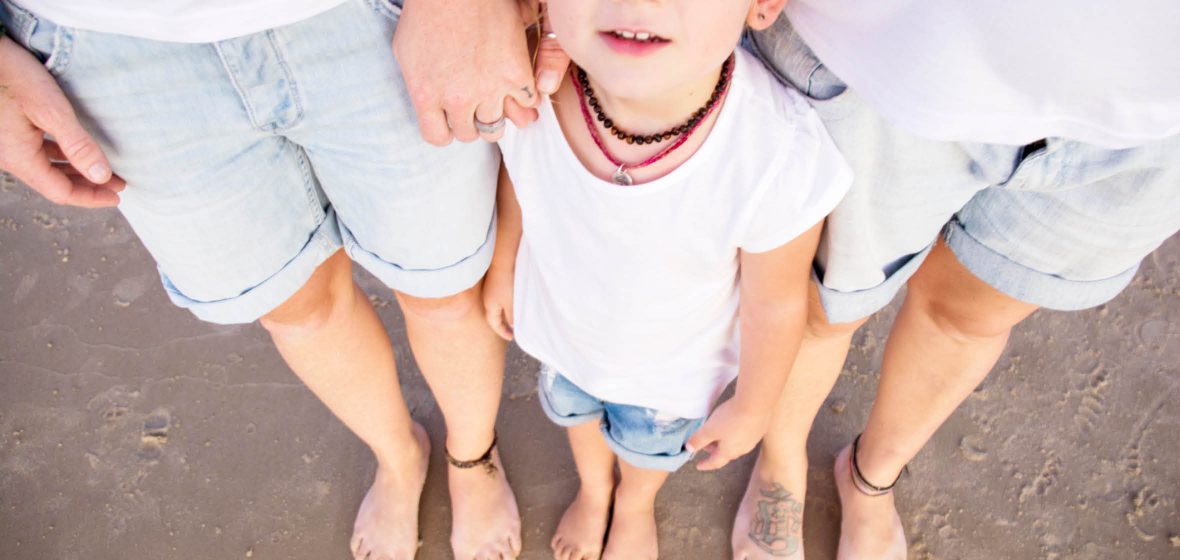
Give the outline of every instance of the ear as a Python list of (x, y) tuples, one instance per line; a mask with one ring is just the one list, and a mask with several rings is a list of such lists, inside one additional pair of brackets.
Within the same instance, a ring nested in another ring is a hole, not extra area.
[(755, 30), (763, 30), (771, 26), (776, 20), (783, 10), (788, 0), (754, 0), (751, 5), (746, 22), (749, 27)]

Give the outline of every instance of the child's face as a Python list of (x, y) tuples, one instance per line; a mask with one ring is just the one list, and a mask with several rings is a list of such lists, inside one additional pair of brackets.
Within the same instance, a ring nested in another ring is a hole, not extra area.
[(613, 96), (638, 99), (652, 99), (687, 86), (694, 85), (713, 75), (736, 46), (746, 23), (755, 25), (771, 21), (778, 11), (757, 16), (761, 3), (755, 0), (547, 0), (551, 26), (563, 48), (577, 64), (586, 70), (600, 89)]

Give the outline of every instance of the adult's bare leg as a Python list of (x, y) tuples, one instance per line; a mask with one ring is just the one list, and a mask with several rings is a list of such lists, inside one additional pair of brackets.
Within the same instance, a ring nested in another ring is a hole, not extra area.
[[(416, 360), (442, 411), (447, 427), (446, 447), (451, 456), (463, 462), (478, 459), (488, 450), (494, 440), (496, 416), (500, 401), (506, 345), (489, 327), (484, 316), (480, 284), (461, 293), (443, 298), (419, 298), (396, 293), (406, 320), (408, 338)], [(452, 546), (456, 560), (515, 558), (520, 552), (520, 523), (517, 505), (498, 454), (495, 450), (492, 457), (496, 469), (491, 473), (483, 467), (464, 469), (448, 467), (448, 482), (452, 504)]]
[(846, 358), (853, 334), (867, 319), (836, 325), (827, 323), (816, 288), (812, 285), (809, 300), (809, 321), (796, 360), (774, 414), (735, 520), (732, 541), (735, 560), (803, 559), (804, 555), (802, 543), (802, 518), (808, 466), (806, 443), (814, 419), (837, 379)]
[(427, 468), (430, 444), (424, 430), (411, 419), (398, 384), (393, 351), (384, 328), (366, 296), (352, 280), (350, 259), (341, 251), (322, 263), (301, 290), (260, 320), (289, 366), (325, 405), (373, 451), (378, 463), (375, 480), (358, 512), (351, 544), (354, 556), (406, 560), (413, 558), (418, 544), (418, 503)]
[[(877, 397), (861, 439), (857, 460), (866, 481), (878, 486), (889, 485), (943, 423), (993, 368), (1006, 344), (1012, 327), (1036, 310), (1036, 306), (1007, 297), (970, 273), (941, 240), (908, 284), (909, 290), (886, 344)], [(851, 449), (849, 445), (836, 457), (835, 474), (842, 505), (842, 520), (839, 558), (905, 558), (906, 544), (892, 494), (870, 496), (857, 490), (851, 481), (849, 460)]]

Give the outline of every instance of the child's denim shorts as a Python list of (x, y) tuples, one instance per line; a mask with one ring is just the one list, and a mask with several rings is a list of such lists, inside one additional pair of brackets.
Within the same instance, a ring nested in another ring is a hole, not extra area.
[(1110, 149), (1052, 137), (1041, 144), (1022, 146), (937, 141), (914, 136), (884, 120), (825, 66), (791, 27), (787, 17), (781, 17), (771, 29), (752, 34), (746, 43), (784, 82), (806, 94), (856, 175), (852, 189), (827, 220), (815, 267), (824, 310), (830, 323), (850, 322), (868, 316), (888, 304), (924, 259), (940, 234), (960, 262), (975, 275), (1007, 296), (1040, 306), (1063, 311), (1104, 304), (1129, 284), (1141, 260), (1180, 228), (1180, 135), (1128, 149)]
[(636, 467), (655, 470), (676, 471), (693, 456), (685, 447), (687, 440), (703, 423), (704, 419), (686, 419), (647, 408), (603, 401), (587, 393), (549, 366), (542, 364), (539, 378), (538, 392), (543, 410), (554, 423), (564, 427), (570, 427), (597, 420), (608, 445), (619, 458)]
[(492, 256), (492, 222), (499, 158), (495, 147), (483, 142), (434, 147), (421, 140), (416, 117), (390, 45), (401, 10), (392, 0), (351, 0), (306, 20), (246, 36), (203, 44), (161, 42), (58, 25), (7, 0), (0, 1), (10, 35), (43, 60), (112, 161), (113, 170), (128, 181), (119, 208), (156, 261), (171, 300), (209, 322), (227, 323), (252, 322), (292, 296), (324, 260), (343, 247), (350, 257), (392, 288), (416, 297), (446, 297), (477, 284)]

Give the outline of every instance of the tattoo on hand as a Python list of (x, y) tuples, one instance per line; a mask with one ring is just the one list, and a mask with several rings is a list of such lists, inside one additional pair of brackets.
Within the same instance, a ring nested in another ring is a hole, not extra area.
[(533, 92), (531, 91), (531, 87), (527, 86), (521, 88), (523, 92), (527, 95), (529, 99), (532, 99), (534, 96)]
[(773, 483), (770, 489), (759, 489), (762, 497), (757, 504), (757, 512), (748, 534), (749, 538), (763, 550), (776, 557), (785, 557), (798, 551), (800, 546), (803, 506), (797, 499), (779, 483)]

